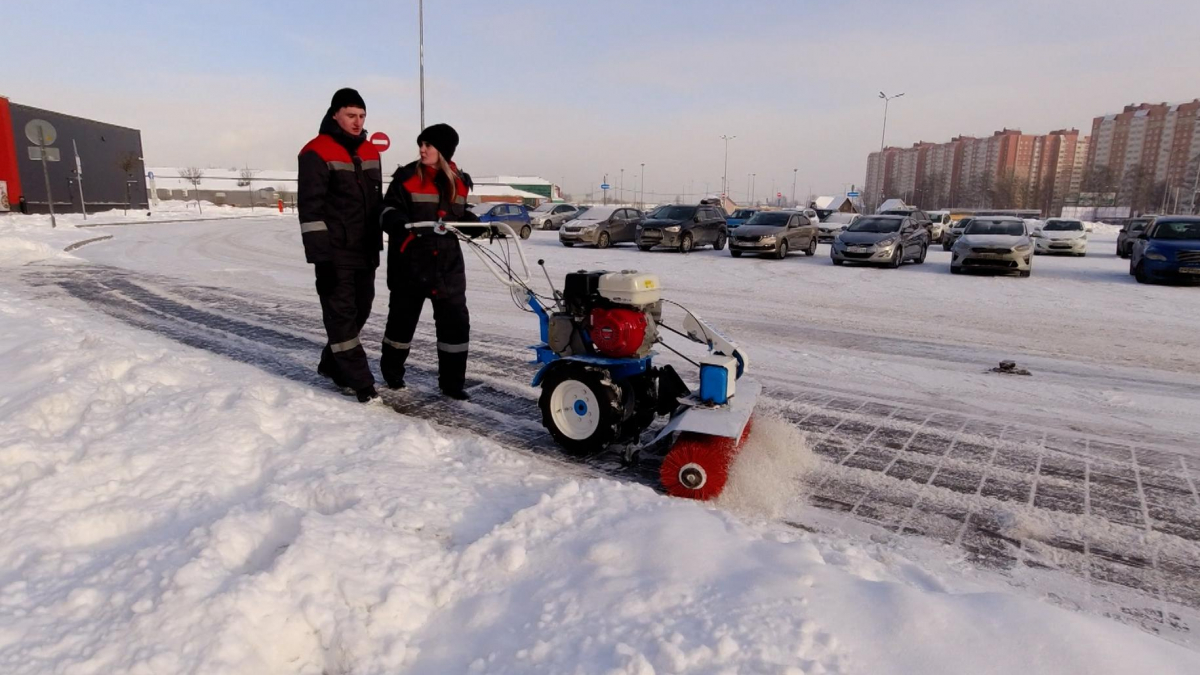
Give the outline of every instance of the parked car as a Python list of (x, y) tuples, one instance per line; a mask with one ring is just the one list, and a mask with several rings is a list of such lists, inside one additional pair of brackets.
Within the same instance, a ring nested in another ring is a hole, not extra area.
[(1142, 232), (1131, 253), (1130, 270), (1139, 283), (1152, 283), (1171, 280), (1200, 283), (1200, 216), (1159, 216), (1153, 224)]
[(659, 207), (636, 227), (635, 243), (643, 251), (659, 246), (676, 248), (681, 252), (687, 253), (699, 246), (711, 244), (715, 250), (723, 250), (729, 237), (724, 213), (719, 206), (706, 200), (697, 205), (670, 205)]
[(1080, 256), (1086, 256), (1088, 241), (1087, 231), (1082, 221), (1062, 218), (1050, 218), (1037, 230), (1032, 233), (1035, 243), (1035, 254), (1064, 254)]
[(618, 207), (601, 206), (591, 208), (583, 215), (565, 223), (559, 231), (559, 239), (562, 246), (571, 247), (577, 244), (592, 245), (603, 249), (617, 243), (634, 242), (638, 224), (644, 219), (644, 214), (639, 209)]
[(818, 239), (818, 229), (806, 215), (797, 211), (760, 211), (730, 235), (729, 244), (731, 255), (738, 258), (744, 253), (768, 254), (779, 259), (785, 258), (790, 251), (804, 251), (808, 257), (816, 254)]
[(995, 271), (1016, 272), (1022, 277), (1029, 277), (1032, 269), (1033, 241), (1023, 220), (1013, 217), (974, 217), (952, 248), (951, 273), (960, 274), (966, 269), (987, 269)]
[(575, 217), (579, 210), (575, 205), (561, 203), (545, 202), (530, 212), (530, 217), (534, 227), (544, 230), (556, 230), (565, 222)]
[(518, 233), (521, 239), (528, 239), (532, 230), (531, 220), (528, 210), (523, 205), (517, 204), (488, 202), (470, 205), (471, 210), (476, 214), (482, 223), (502, 222), (507, 223), (514, 231)]
[(1133, 244), (1154, 220), (1155, 216), (1145, 216), (1127, 220), (1118, 235), (1116, 247), (1117, 255), (1122, 258), (1129, 258), (1132, 252)]
[(926, 228), (930, 238), (930, 243), (936, 243), (941, 242), (942, 228), (938, 227), (935, 234), (935, 229), (933, 221), (925, 211), (910, 207), (883, 210), (880, 215), (897, 215), (910, 217)]
[(916, 220), (905, 215), (864, 216), (837, 235), (831, 247), (831, 257), (834, 265), (842, 265), (846, 262), (881, 264), (896, 268), (900, 267), (904, 261), (910, 260), (918, 264), (924, 263), (929, 245), (928, 230)]
[(830, 242), (836, 238), (837, 234), (844, 230), (862, 217), (860, 214), (833, 212), (825, 218), (821, 220), (818, 226), (818, 235), (819, 241)]
[(757, 209), (743, 208), (734, 210), (726, 220), (728, 229), (735, 229), (744, 223), (760, 211)]
[(943, 250), (949, 251), (971, 221), (973, 217), (969, 216), (956, 221), (952, 221), (949, 227), (943, 233), (942, 244)]

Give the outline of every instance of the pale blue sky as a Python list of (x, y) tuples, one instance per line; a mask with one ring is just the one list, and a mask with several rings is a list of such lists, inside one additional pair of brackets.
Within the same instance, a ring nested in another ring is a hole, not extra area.
[[(687, 190), (720, 190), (723, 134), (736, 134), (729, 155), (730, 192), (744, 197), (748, 173), (756, 172), (756, 193), (764, 198), (772, 185), (789, 196), (795, 167), (799, 194), (833, 192), (864, 179), (866, 154), (879, 146), (882, 108), (877, 91), (907, 93), (891, 105), (888, 144), (946, 140), (956, 134), (986, 134), (1005, 126), (1037, 134), (1059, 127), (1087, 127), (1092, 117), (1142, 100), (1175, 102), (1200, 97), (1199, 1), (1191, 0), (1124, 2), (1017, 0), (1010, 2), (782, 2), (522, 2), (426, 0), (426, 122), (445, 121), (457, 126), (464, 140), (456, 159), (472, 173), (536, 173), (560, 182), (576, 193), (593, 189), (606, 172), (615, 186), (624, 167), (627, 189), (645, 161), (647, 191), (671, 196)], [(395, 143), (386, 160), (408, 162), (418, 128), (416, 2), (178, 2), (6, 0), (0, 46), (0, 92), (18, 102), (141, 128), (149, 164), (291, 168), (297, 150), (314, 132), (334, 88), (354, 85), (368, 101), (368, 129), (388, 131)]]

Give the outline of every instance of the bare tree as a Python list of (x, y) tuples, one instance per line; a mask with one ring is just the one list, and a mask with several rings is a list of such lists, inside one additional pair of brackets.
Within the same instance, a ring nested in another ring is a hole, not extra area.
[(140, 159), (136, 153), (130, 152), (125, 152), (118, 157), (117, 166), (125, 175), (125, 186), (126, 202), (124, 211), (126, 215), (130, 207), (131, 197), (130, 186), (133, 182), (132, 176), (133, 172), (139, 168)]
[(253, 211), (254, 207), (254, 197), (252, 183), (258, 171), (252, 170), (247, 166), (240, 171), (240, 179), (237, 185), (247, 187), (251, 210)]
[(204, 176), (204, 171), (197, 167), (188, 167), (179, 171), (180, 177), (189, 183), (193, 185), (196, 193), (196, 199), (199, 212), (202, 214), (202, 207), (200, 201), (200, 195), (199, 186)]

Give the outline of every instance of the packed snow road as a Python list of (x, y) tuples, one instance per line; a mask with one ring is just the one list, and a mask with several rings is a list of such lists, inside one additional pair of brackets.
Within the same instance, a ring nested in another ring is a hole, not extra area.
[[(526, 244), (531, 259), (544, 258), (556, 283), (564, 272), (580, 268), (639, 269), (660, 274), (668, 295), (700, 312), (746, 345), (757, 377), (767, 385), (764, 408), (807, 432), (820, 461), (798, 486), (822, 512), (789, 505), (783, 518), (804, 529), (856, 531), (934, 566), (962, 559), (997, 571), (1014, 584), (1061, 605), (1101, 614), (1192, 646), (1200, 617), (1200, 498), (1195, 491), (1200, 474), (1200, 421), (1186, 411), (1200, 409), (1194, 382), (1200, 366), (1193, 339), (1200, 321), (1200, 295), (1195, 289), (1137, 286), (1103, 235), (1094, 238), (1089, 258), (1036, 258), (1032, 279), (949, 276), (944, 252), (932, 249), (925, 265), (892, 270), (833, 267), (823, 244), (815, 258), (795, 256), (783, 261), (729, 258), (728, 252), (700, 251), (687, 256), (622, 247), (604, 251), (562, 248), (551, 233), (537, 233)], [(294, 219), (273, 217), (224, 223), (192, 223), (124, 228), (113, 238), (74, 251), (89, 262), (42, 262), (22, 268), (12, 277), (42, 303), (101, 315), (309, 386), (321, 386), (312, 370), (321, 332), (309, 268), (302, 261)], [(654, 467), (624, 467), (611, 456), (583, 466), (562, 462), (538, 422), (525, 347), (534, 340), (536, 324), (469, 259), (474, 403), (464, 408), (428, 393), (433, 358), (431, 321), (419, 332), (417, 390), (387, 398), (401, 412), (473, 432), (555, 464), (562, 475), (605, 474), (648, 484)], [(381, 268), (376, 314), (365, 333), (377, 345), (387, 298)], [(1033, 371), (1031, 378), (985, 372), (1006, 357)]]

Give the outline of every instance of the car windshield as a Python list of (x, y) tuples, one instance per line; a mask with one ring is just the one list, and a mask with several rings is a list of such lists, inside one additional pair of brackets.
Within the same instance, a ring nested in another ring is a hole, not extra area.
[(865, 218), (860, 220), (848, 227), (847, 231), (852, 232), (879, 233), (890, 233), (899, 231), (901, 223), (901, 219), (889, 218)]
[(1130, 228), (1131, 231), (1139, 231), (1144, 230), (1150, 221), (1148, 220), (1136, 220), (1131, 223)]
[(951, 224), (952, 230), (953, 228), (964, 229), (972, 222), (973, 218), (964, 218)]
[(747, 226), (751, 225), (760, 226), (773, 226), (782, 227), (787, 225), (790, 214), (782, 212), (758, 212), (746, 222)]
[(559, 205), (555, 203), (548, 202), (544, 203), (531, 211), (530, 213), (549, 213)]
[(822, 223), (843, 224), (849, 224), (853, 222), (856, 214), (835, 212), (822, 219)]
[(734, 211), (730, 217), (737, 219), (744, 219), (749, 218), (756, 213), (754, 210), (748, 209), (739, 209)]
[(1044, 231), (1083, 231), (1084, 227), (1081, 221), (1067, 220), (1049, 220), (1043, 228)]
[(1153, 239), (1160, 240), (1200, 240), (1200, 222), (1162, 222), (1157, 225), (1153, 233)]
[(612, 215), (616, 209), (613, 207), (596, 207), (588, 209), (586, 213), (576, 217), (575, 220), (584, 221), (600, 221), (608, 219)]
[(653, 217), (658, 219), (671, 220), (683, 220), (691, 218), (696, 209), (694, 206), (665, 206), (654, 212)]
[(977, 220), (972, 221), (965, 230), (964, 234), (969, 235), (996, 235), (1023, 236), (1025, 233), (1025, 227), (1024, 223), (1018, 221), (1004, 220)]

